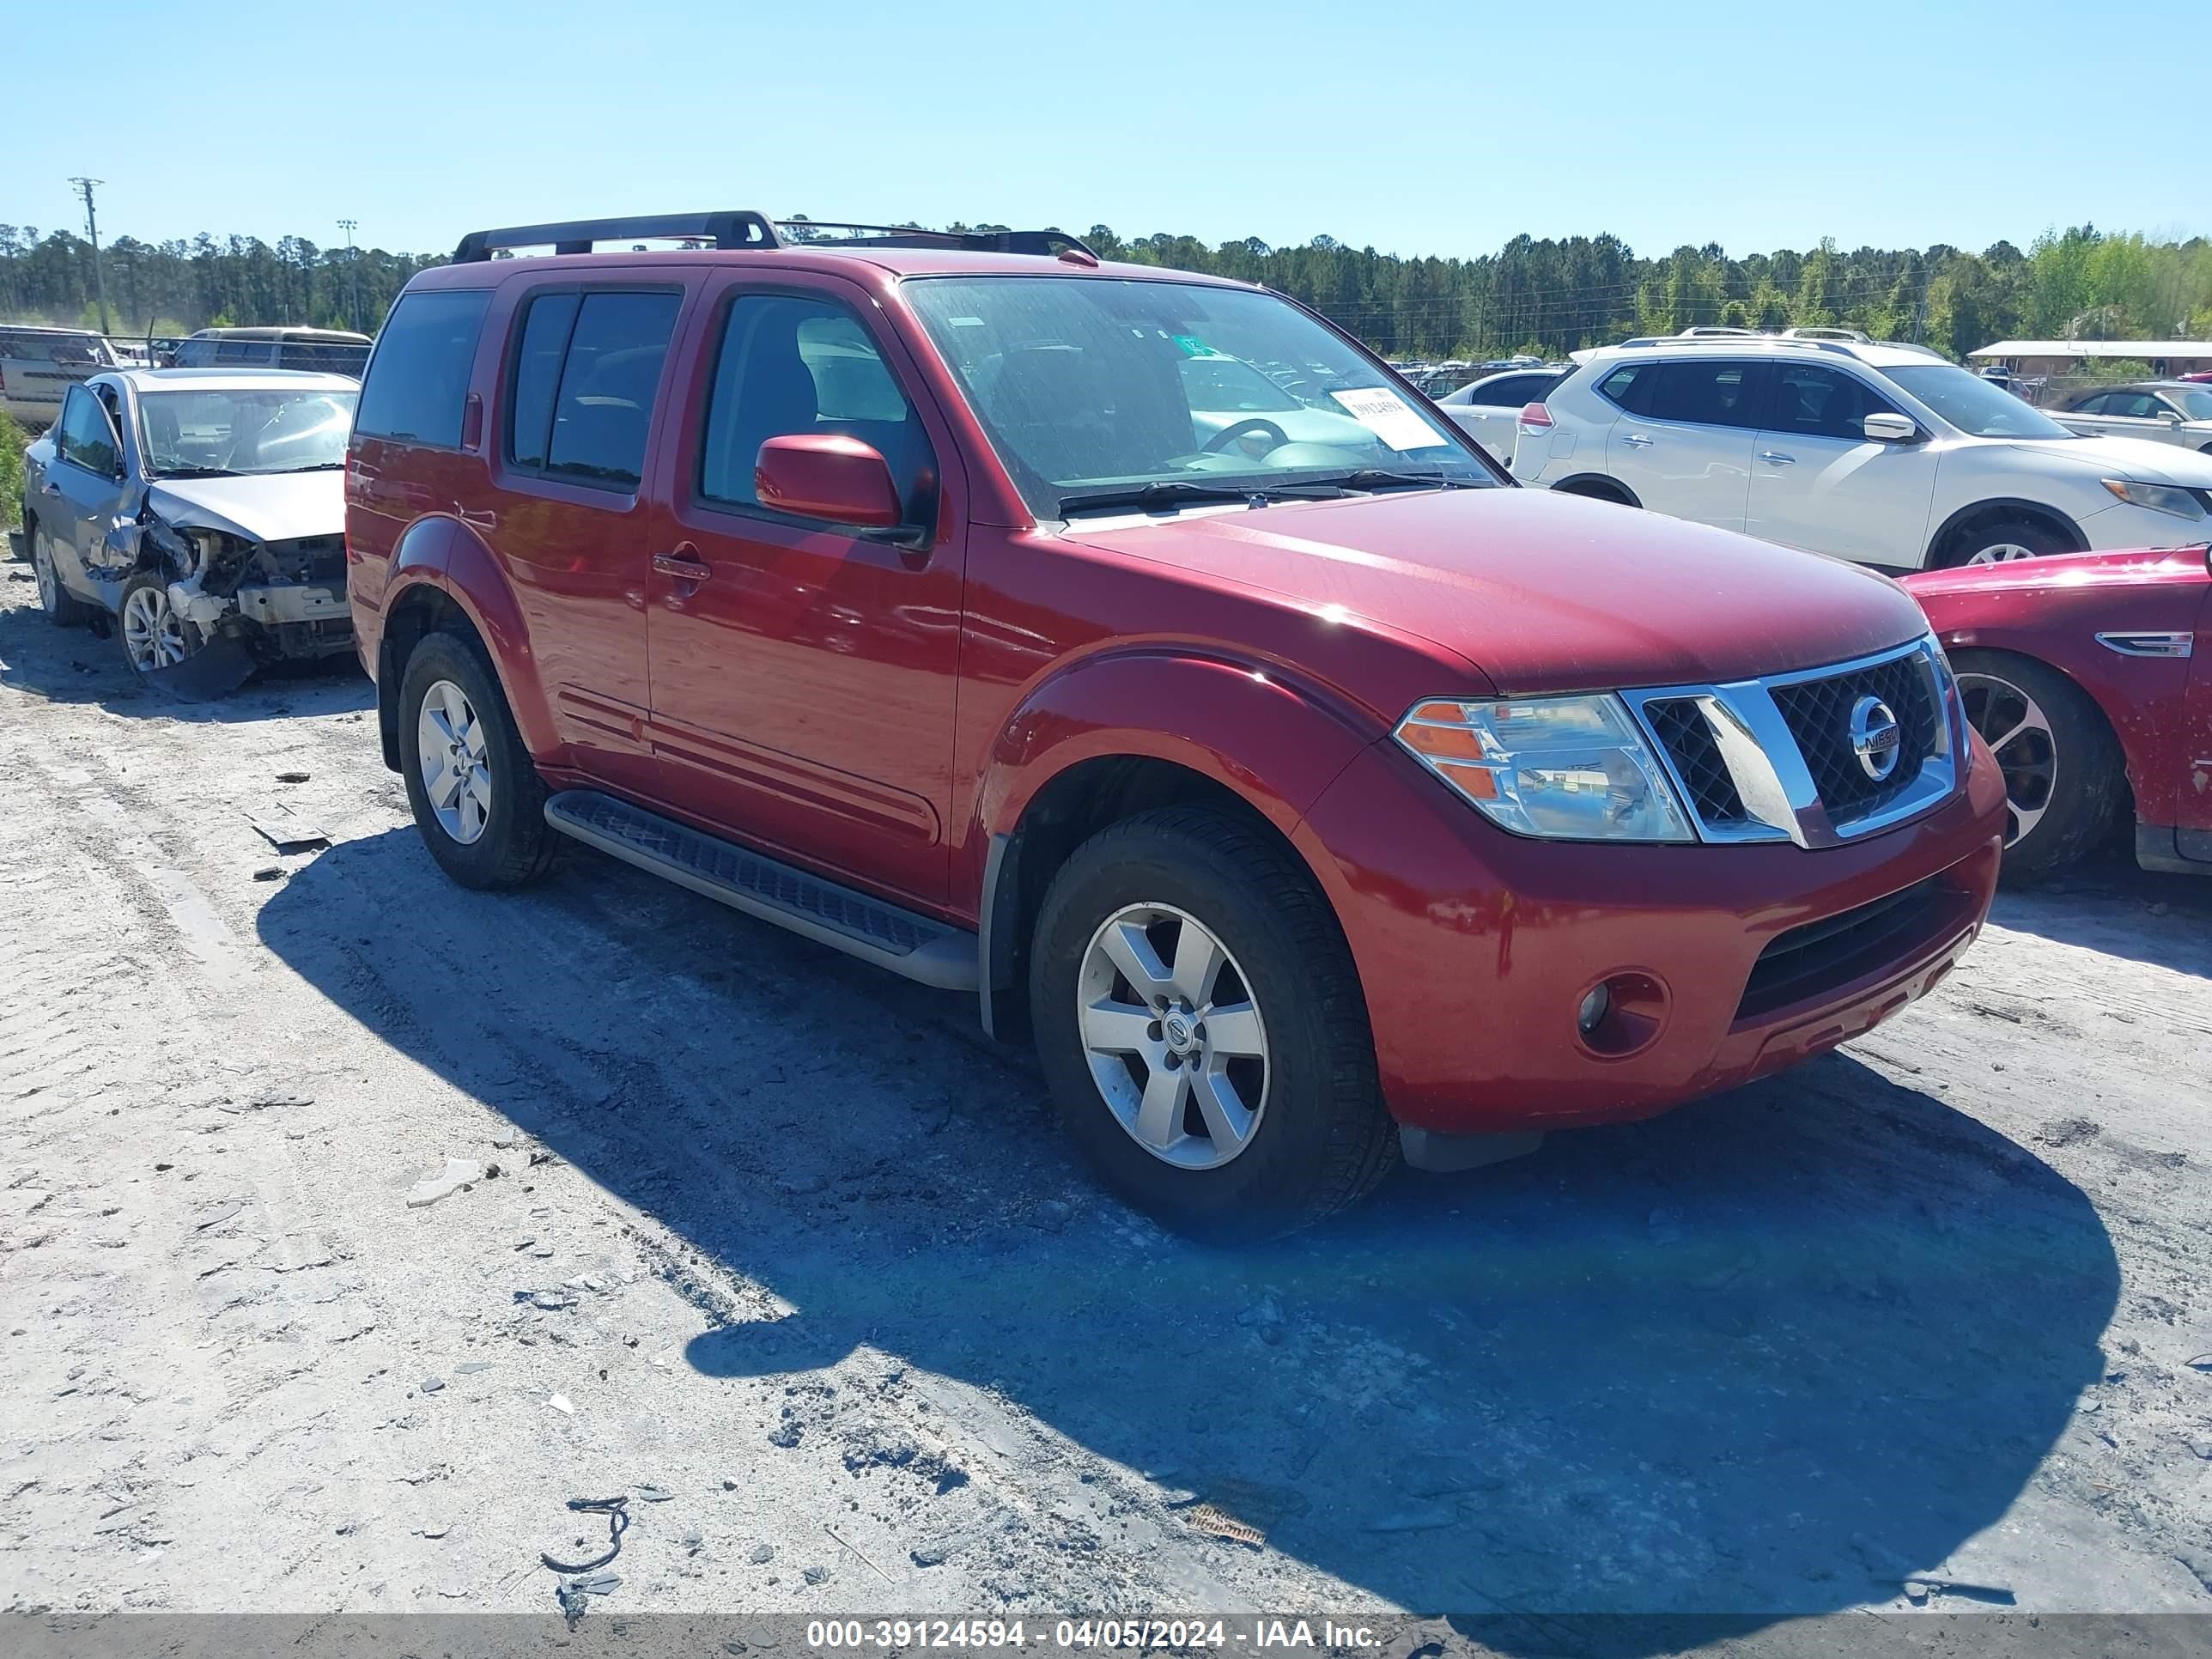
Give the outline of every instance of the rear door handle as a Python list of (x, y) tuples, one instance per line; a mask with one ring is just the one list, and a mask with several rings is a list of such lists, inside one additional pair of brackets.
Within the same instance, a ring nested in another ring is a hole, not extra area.
[(1647, 435), (1638, 434), (1624, 434), (1621, 441), (1625, 445), (1638, 447), (1649, 447), (1654, 441)]
[(1759, 459), (1775, 465), (1784, 466), (1795, 464), (1796, 459), (1793, 455), (1774, 451), (1759, 452)]
[(654, 572), (678, 580), (698, 583), (708, 580), (713, 574), (711, 566), (696, 557), (696, 550), (687, 546), (673, 552), (653, 556), (652, 564)]

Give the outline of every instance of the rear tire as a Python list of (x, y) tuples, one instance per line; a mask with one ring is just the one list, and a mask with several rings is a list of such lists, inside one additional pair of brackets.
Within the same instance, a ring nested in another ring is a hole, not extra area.
[(1632, 507), (1638, 506), (1624, 490), (1616, 486), (1589, 481), (1577, 481), (1557, 486), (1557, 492)]
[(2083, 551), (2078, 539), (2040, 520), (2016, 516), (1993, 520), (1952, 534), (1937, 562), (1940, 568), (1952, 568)]
[(72, 596), (63, 586), (53, 559), (51, 541), (34, 516), (25, 515), (25, 533), (41, 607), (50, 623), (59, 629), (88, 625), (99, 613), (96, 608)]
[(2100, 708), (2069, 678), (2041, 662), (2007, 652), (1966, 650), (1951, 653), (1970, 723), (1991, 744), (2007, 784), (2008, 814), (2002, 875), (2009, 881), (2033, 881), (2076, 860), (2109, 836), (2127, 789), (2123, 754)]
[[(405, 661), (399, 696), (401, 771), (419, 831), (435, 861), (459, 885), (477, 890), (514, 889), (540, 880), (552, 870), (566, 844), (543, 817), (547, 793), (489, 665), (471, 643), (450, 633), (424, 635)], [(426, 732), (437, 738), (435, 749), (425, 743)]]
[[(1077, 849), (1055, 876), (1041, 907), (1033, 937), (1030, 993), (1039, 1052), (1065, 1128), (1109, 1187), (1131, 1204), (1178, 1231), (1202, 1237), (1259, 1240), (1306, 1226), (1366, 1195), (1396, 1164), (1399, 1137), (1383, 1104), (1364, 999), (1337, 919), (1306, 872), (1260, 828), (1210, 809), (1179, 805), (1146, 812), (1103, 829)], [(1114, 964), (1149, 946), (1148, 966), (1204, 981), (1176, 992), (1164, 978), (1141, 986)], [(1147, 1121), (1155, 1087), (1163, 1089), (1160, 1111)], [(1186, 930), (1196, 927), (1199, 945), (1186, 955)]]

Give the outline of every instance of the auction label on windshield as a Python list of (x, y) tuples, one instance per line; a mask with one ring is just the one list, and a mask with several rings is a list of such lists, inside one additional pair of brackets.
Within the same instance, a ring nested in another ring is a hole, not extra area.
[(1437, 447), (1443, 441), (1401, 397), (1386, 386), (1332, 391), (1329, 395), (1390, 448), (1401, 452)]

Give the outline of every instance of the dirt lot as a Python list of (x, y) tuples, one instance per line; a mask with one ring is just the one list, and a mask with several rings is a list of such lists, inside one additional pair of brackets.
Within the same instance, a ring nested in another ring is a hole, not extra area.
[[(113, 643), (46, 627), (23, 565), (0, 566), (0, 1095), (1, 1608), (295, 1611), (551, 1609), (556, 1557), (598, 1554), (606, 1523), (563, 1500), (628, 1492), (635, 1516), (605, 1610), (1221, 1610), (1737, 1611), (1767, 1619), (1888, 1606), (2139, 1611), (2212, 1608), (2212, 887), (2102, 866), (2061, 890), (2004, 899), (1984, 942), (1938, 995), (1842, 1054), (1644, 1126), (1557, 1139), (1535, 1158), (1462, 1178), (1401, 1176), (1361, 1213), (1281, 1246), (1235, 1255), (1190, 1248), (1096, 1195), (1053, 1133), (1028, 1062), (985, 1045), (963, 1001), (912, 988), (590, 855), (528, 896), (471, 896), (439, 877), (377, 757), (370, 690), (348, 672), (257, 683), (220, 708), (182, 708), (136, 693)], [(326, 849), (279, 857), (247, 820), (278, 804), (322, 829)], [(410, 1190), (453, 1158), (475, 1184), (413, 1207)]]

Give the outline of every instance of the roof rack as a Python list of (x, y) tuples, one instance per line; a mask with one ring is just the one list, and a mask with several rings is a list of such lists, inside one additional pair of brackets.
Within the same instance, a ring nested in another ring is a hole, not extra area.
[(515, 227), (468, 233), (457, 246), (453, 263), (477, 263), (517, 249), (550, 246), (556, 254), (590, 253), (599, 241), (673, 240), (709, 243), (717, 250), (854, 246), (958, 249), (1051, 257), (1071, 251), (1095, 261), (1098, 256), (1082, 240), (1058, 229), (936, 232), (915, 227), (803, 220), (774, 221), (754, 210), (735, 210), (714, 212), (641, 216)]

